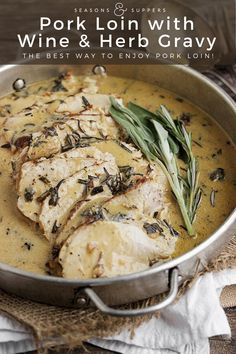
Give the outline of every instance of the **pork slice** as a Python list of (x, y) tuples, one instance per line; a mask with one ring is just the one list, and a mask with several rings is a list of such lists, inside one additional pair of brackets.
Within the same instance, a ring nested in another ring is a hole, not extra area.
[[(79, 113), (89, 108), (91, 112), (95, 112), (95, 114), (98, 110), (98, 109), (102, 110), (105, 114), (108, 114), (111, 105), (110, 100), (110, 95), (98, 94), (80, 93), (76, 95), (71, 97), (66, 98), (64, 102), (60, 104), (58, 108), (57, 107), (57, 112), (69, 112), (73, 114), (75, 113)], [(118, 99), (119, 102), (122, 103), (122, 99)]]
[[(58, 188), (52, 192), (57, 194), (55, 196), (51, 194), (44, 200), (42, 206), (39, 218), (39, 222), (47, 239), (51, 240), (55, 239), (55, 234), (57, 234), (59, 229), (63, 227), (66, 222), (71, 215), (72, 210), (80, 201), (87, 202), (96, 195), (104, 192), (104, 188), (101, 184), (101, 178), (104, 180), (105, 172), (114, 175), (118, 173), (118, 168), (114, 159), (111, 155), (109, 160), (99, 164), (97, 162), (91, 166), (87, 167), (71, 176), (64, 179)], [(112, 195), (105, 192), (105, 196)]]
[(132, 224), (125, 224), (117, 222), (105, 221), (99, 221), (86, 225), (84, 225), (79, 228), (70, 236), (61, 249), (59, 255), (59, 263), (62, 268), (62, 276), (66, 278), (81, 279), (86, 278), (109, 277), (128, 274), (146, 269), (149, 265), (149, 261), (156, 256), (156, 250), (155, 243), (145, 235), (141, 228)]
[(56, 155), (54, 157), (47, 159), (43, 158), (35, 161), (28, 161), (22, 164), (17, 182), (17, 188), (18, 198), (17, 205), (19, 209), (25, 216), (34, 221), (38, 222), (38, 218), (41, 204), (40, 199), (50, 188), (54, 187), (62, 180), (85, 168), (95, 164), (95, 163), (99, 164), (105, 161), (110, 161), (111, 157), (110, 153), (103, 153), (94, 147), (86, 147), (84, 148), (79, 148), (73, 149), (67, 152)]

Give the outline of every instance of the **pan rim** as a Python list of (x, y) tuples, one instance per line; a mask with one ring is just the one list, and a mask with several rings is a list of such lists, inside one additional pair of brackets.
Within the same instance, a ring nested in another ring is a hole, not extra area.
[[(109, 278), (87, 279), (65, 279), (65, 278), (48, 275), (43, 275), (28, 271), (0, 262), (0, 272), (7, 272), (24, 278), (47, 283), (49, 282), (66, 286), (77, 286), (83, 287), (91, 285), (92, 286), (101, 286), (130, 281), (140, 278), (159, 273), (163, 271), (167, 271), (196, 256), (215, 242), (219, 238), (224, 236), (224, 233), (232, 227), (236, 227), (236, 206), (234, 209), (220, 226), (219, 228), (207, 237), (207, 239), (202, 242), (196, 247), (180, 256), (156, 266), (151, 267), (139, 272), (132, 273), (125, 275), (121, 275)], [(191, 76), (205, 82), (206, 85), (211, 89), (215, 91), (222, 97), (225, 102), (234, 112), (236, 115), (236, 107), (232, 98), (228, 95), (222, 89), (209, 79), (204, 76), (200, 73), (186, 66), (180, 65), (167, 65), (173, 67), (174, 67), (178, 70), (182, 70)], [(26, 65), (11, 64), (9, 65), (3, 65), (0, 69), (0, 74), (5, 71), (17, 67), (24, 66)], [(49, 65), (45, 64), (44, 67), (51, 67), (56, 65)], [(74, 65), (70, 65), (71, 68)]]

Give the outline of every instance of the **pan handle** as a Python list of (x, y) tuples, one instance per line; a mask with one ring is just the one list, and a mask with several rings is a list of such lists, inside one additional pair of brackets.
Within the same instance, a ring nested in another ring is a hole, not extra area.
[(172, 303), (175, 299), (177, 295), (178, 291), (178, 270), (179, 269), (175, 268), (170, 271), (170, 277), (169, 294), (164, 300), (157, 304), (147, 307), (138, 309), (124, 310), (117, 309), (107, 306), (101, 299), (94, 291), (93, 289), (89, 288), (85, 288), (84, 291), (90, 299), (96, 306), (100, 311), (108, 315), (120, 317), (122, 316), (127, 317), (131, 317), (145, 315), (149, 314), (162, 309), (166, 307)]

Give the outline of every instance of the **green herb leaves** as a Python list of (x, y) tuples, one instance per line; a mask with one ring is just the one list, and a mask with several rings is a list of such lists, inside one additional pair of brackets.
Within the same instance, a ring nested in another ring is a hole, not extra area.
[[(127, 133), (131, 138), (136, 146), (141, 150), (148, 160), (158, 163), (163, 170), (167, 177), (177, 201), (186, 227), (190, 236), (195, 234), (193, 224), (197, 209), (201, 200), (201, 190), (198, 185), (199, 174), (197, 161), (192, 152), (192, 140), (191, 133), (187, 132), (182, 121), (178, 120), (174, 120), (168, 110), (163, 105), (155, 114), (135, 104), (130, 102), (127, 108), (119, 104), (115, 98), (110, 97), (111, 103), (110, 113), (116, 122), (126, 129)], [(180, 174), (178, 161), (177, 157), (181, 158), (186, 163), (186, 176)]]

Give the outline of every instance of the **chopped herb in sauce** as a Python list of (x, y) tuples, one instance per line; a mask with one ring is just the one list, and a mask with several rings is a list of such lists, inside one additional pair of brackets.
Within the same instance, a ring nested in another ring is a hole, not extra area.
[(81, 184), (87, 185), (88, 181), (89, 180), (79, 179), (76, 181)]
[(11, 144), (9, 143), (8, 143), (1, 145), (1, 148), (8, 149), (12, 148), (11, 147)]
[[(44, 192), (37, 198), (37, 202), (41, 203), (42, 202), (49, 196), (50, 196), (49, 203), (49, 205), (54, 206), (56, 206), (59, 198), (58, 194), (58, 190), (60, 186), (64, 181), (64, 179), (63, 179), (54, 187), (52, 187)], [(43, 176), (42, 176), (39, 179), (43, 182), (47, 184), (51, 183), (47, 180), (47, 178)], [(46, 182), (47, 181), (49, 182)]]
[(83, 107), (86, 108), (91, 108), (92, 106), (89, 102), (85, 96), (82, 96)]
[(105, 218), (104, 214), (103, 209), (98, 207), (99, 208), (93, 209), (88, 209), (81, 213), (81, 216), (89, 218), (88, 219), (88, 221), (93, 221), (104, 220)]
[(32, 138), (30, 134), (29, 136), (22, 136), (16, 139), (14, 143), (14, 144), (16, 147), (17, 148), (23, 149), (24, 147), (29, 146)]
[(77, 122), (79, 131), (86, 135), (87, 135), (83, 129), (82, 130), (81, 124), (79, 119)]
[(60, 76), (58, 79), (54, 80), (54, 86), (52, 88), (52, 92), (56, 92), (61, 91), (67, 92), (68, 91), (64, 86), (62, 83), (63, 77)]
[(139, 173), (135, 173), (134, 168), (130, 166), (118, 166), (118, 167), (120, 171), (120, 172), (124, 174), (125, 178), (129, 179), (132, 176), (138, 175), (139, 176), (143, 176), (143, 174)]
[(225, 177), (225, 172), (223, 168), (217, 168), (217, 169), (212, 172), (211, 172), (209, 177), (211, 181), (223, 181)]
[(217, 191), (216, 190), (212, 190), (210, 196), (210, 203), (212, 207), (215, 207), (216, 203), (216, 193)]
[(54, 259), (58, 257), (59, 256), (60, 248), (59, 246), (55, 245), (52, 247), (51, 255), (52, 253), (52, 258)]
[(60, 186), (64, 181), (64, 179), (63, 179), (54, 187), (50, 188), (50, 194), (49, 205), (54, 206), (56, 206), (59, 199), (58, 190)]
[(34, 245), (30, 242), (25, 242), (22, 247), (23, 248), (24, 248), (30, 251), (31, 249)]
[(211, 155), (213, 159), (214, 158), (218, 156), (218, 155), (222, 155), (222, 149), (218, 149), (216, 152)]
[(180, 97), (176, 97), (175, 100), (181, 103), (185, 102), (183, 101), (185, 100)]
[(50, 190), (48, 190), (46, 191), (40, 195), (37, 199), (37, 202), (41, 203), (42, 202), (50, 195)]
[(35, 191), (31, 188), (33, 187), (28, 187), (30, 188), (25, 188), (24, 195), (25, 201), (27, 202), (31, 202), (33, 199), (33, 195), (34, 197)]
[(153, 215), (153, 218), (158, 218), (158, 216), (159, 212), (157, 211), (155, 211)]
[(94, 187), (91, 191), (91, 196), (101, 193), (104, 191), (103, 186), (96, 186), (98, 187)]
[(174, 236), (178, 236), (179, 234), (167, 221), (166, 219), (163, 219), (163, 221), (169, 230), (173, 237)]
[(191, 121), (193, 115), (191, 113), (187, 112), (183, 112), (180, 116), (179, 119), (186, 125), (190, 125)]
[(149, 223), (145, 222), (143, 226), (147, 233), (148, 234), (156, 233), (157, 231), (161, 233), (164, 231), (163, 228), (160, 227), (158, 223)]
[(116, 174), (118, 175), (109, 175), (109, 176), (106, 181), (106, 183), (112, 194), (115, 195), (120, 193), (124, 193), (126, 191), (133, 185), (132, 181), (128, 183), (123, 179), (121, 174)]
[(203, 147), (198, 141), (194, 140), (192, 141), (198, 146), (202, 148)]
[(118, 141), (116, 141), (119, 146), (125, 150), (130, 153), (132, 153), (132, 150), (128, 148), (125, 144), (120, 141), (116, 140)]
[(50, 185), (50, 181), (48, 180), (46, 176), (40, 176), (39, 179), (41, 181), (45, 184)]
[(118, 213), (116, 214), (111, 216), (111, 219), (112, 221), (121, 222), (125, 220), (129, 220), (130, 219), (126, 214), (122, 213)]
[(51, 126), (53, 127), (48, 127), (44, 129), (44, 134), (46, 138), (49, 136), (58, 136), (58, 134), (55, 128), (56, 127)]
[(51, 233), (52, 231), (52, 234), (58, 233), (57, 232), (59, 228), (58, 224), (57, 226), (57, 221), (56, 219), (53, 225)]
[(82, 137), (76, 132), (74, 130), (72, 134), (67, 134), (66, 138), (65, 139), (65, 145), (61, 148), (63, 153), (64, 152), (67, 151), (73, 148), (82, 147), (86, 147), (90, 146), (90, 144), (94, 143), (94, 142), (103, 140), (105, 139), (101, 138), (90, 136), (84, 133), (86, 136)]

